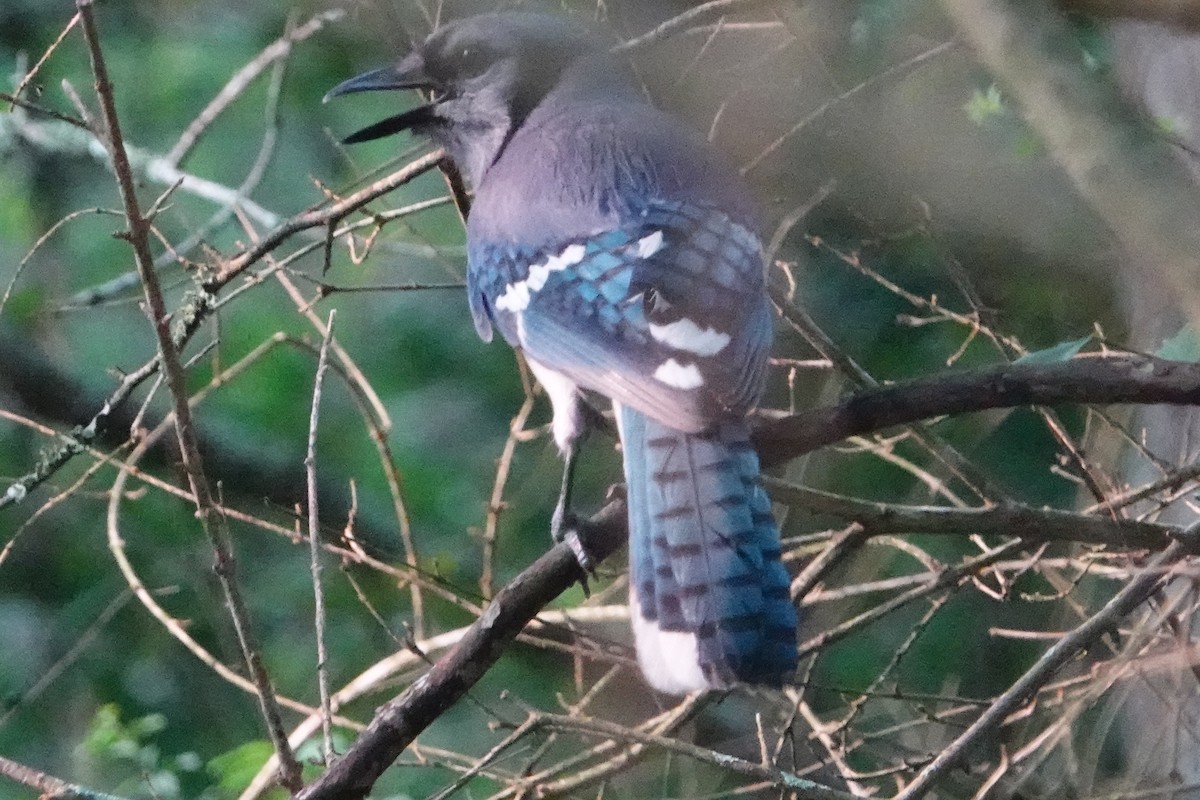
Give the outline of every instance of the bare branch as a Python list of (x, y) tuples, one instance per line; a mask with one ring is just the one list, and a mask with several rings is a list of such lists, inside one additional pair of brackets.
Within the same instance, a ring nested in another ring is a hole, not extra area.
[(719, 15), (748, 9), (760, 5), (766, 5), (768, 0), (709, 0), (661, 23), (651, 30), (634, 38), (621, 43), (613, 50), (620, 52), (647, 46), (675, 34), (698, 20), (711, 15)]
[(41, 798), (48, 800), (125, 800), (122, 798), (96, 791), (74, 784), (69, 783), (28, 766), (0, 756), (0, 774), (12, 780), (38, 790)]
[[(342, 759), (298, 795), (298, 800), (357, 800), (369, 793), (376, 780), (415, 737), (477, 682), (540, 609), (580, 579), (581, 574), (571, 547), (564, 543), (555, 546), (501, 590), (460, 642), (419, 680), (380, 709), (368, 727)], [(581, 528), (589, 552), (599, 563), (623, 543), (627, 531), (624, 503), (612, 503)]]
[(197, 515), (216, 554), (216, 568), (244, 658), (257, 686), (260, 705), (272, 740), (281, 756), (281, 781), (294, 792), (301, 786), (301, 769), (287, 742), (271, 682), (265, 671), (247, 609), (238, 587), (235, 561), (224, 519), (217, 508), (205, 475), (190, 410), (185, 376), (176, 345), (171, 334), (169, 318), (149, 247), (149, 221), (142, 215), (136, 195), (135, 183), (124, 148), (118, 116), (92, 10), (92, 0), (76, 0), (81, 15), (111, 155), (128, 225), (127, 238), (133, 248), (144, 291), (150, 321), (157, 340), (160, 362), (172, 398), (176, 432), (185, 469), (196, 501)]
[(630, 740), (656, 747), (750, 777), (768, 780), (775, 786), (787, 791), (800, 800), (853, 800), (857, 795), (833, 789), (791, 773), (768, 766), (753, 763), (737, 757), (723, 754), (682, 741), (640, 732), (606, 721), (569, 716), (548, 714), (536, 716), (537, 724), (554, 729), (573, 731), (616, 740)]
[(893, 426), (950, 415), (1001, 408), (1072, 403), (1105, 404), (1153, 404), (1200, 405), (1200, 364), (1165, 360), (1147, 356), (1129, 355), (1125, 356), (1078, 358), (1054, 364), (1011, 364), (953, 373), (944, 373), (862, 391), (837, 404), (771, 420), (755, 428), (754, 439), (764, 465), (771, 466), (852, 436), (878, 432)]
[(253, 59), (232, 76), (214, 98), (194, 119), (165, 157), (170, 164), (177, 165), (183, 162), (204, 133), (224, 110), (264, 71), (274, 63), (287, 57), (290, 53), (293, 45), (313, 35), (327, 24), (341, 19), (345, 14), (345, 8), (333, 8), (314, 16), (303, 24), (289, 31), (266, 47)]
[(35, 64), (27, 71), (14, 91), (12, 97), (8, 98), (14, 108), (17, 104), (20, 96), (33, 80), (42, 67), (80, 21), (80, 15), (77, 11), (52, 43), (43, 53)]
[[(218, 291), (266, 256), (297, 232), (327, 225), (331, 219), (342, 219), (378, 197), (410, 181), (436, 166), (445, 155), (440, 151), (436, 151), (406, 165), (390, 175), (327, 207), (306, 212), (290, 219), (270, 232), (254, 247), (227, 262), (218, 274), (205, 283), (203, 294), (182, 312), (183, 323), (175, 341), (175, 346), (180, 349), (195, 333), (213, 310), (213, 299)], [(93, 440), (97, 431), (144, 380), (158, 373), (160, 361), (157, 357), (124, 376), (120, 384), (86, 425), (73, 431), (72, 438), (45, 456), (33, 471), (17, 480), (0, 497), (0, 509), (16, 503), (58, 471)]]
[(807, 114), (739, 168), (742, 174), (748, 174), (759, 166), (788, 141), (826, 114), (833, 108), (849, 100), (859, 93), (906, 74), (953, 48), (958, 43), (952, 39), (938, 44), (874, 75), (843, 93), (828, 100)]
[(773, 499), (803, 510), (859, 523), (870, 536), (891, 533), (918, 533), (968, 536), (972, 534), (1020, 537), (1031, 542), (1064, 541), (1107, 546), (1113, 548), (1162, 549), (1183, 532), (1178, 526), (1103, 516), (1092, 516), (1051, 509), (1039, 509), (1016, 505), (966, 509), (925, 506), (921, 507), (865, 501), (833, 494), (766, 477), (764, 481)]
[(487, 509), (484, 529), (482, 533), (482, 566), (479, 579), (480, 595), (485, 598), (491, 598), (494, 593), (495, 546), (499, 519), (505, 503), (504, 494), (518, 443), (530, 438), (525, 426), (534, 406), (534, 393), (531, 386), (527, 386), (525, 400), (517, 413), (510, 422), (509, 433), (500, 456)]
[(317, 672), (319, 695), (322, 714), (323, 752), (325, 763), (331, 763), (333, 756), (333, 747), (330, 722), (332, 714), (330, 702), (325, 626), (326, 618), (324, 591), (321, 577), (320, 528), (315, 455), (323, 381), (328, 364), (328, 355), (333, 334), (336, 311), (330, 310), (320, 349), (313, 390), (305, 467), (307, 479), (310, 568), (315, 600), (314, 619), (317, 648)]

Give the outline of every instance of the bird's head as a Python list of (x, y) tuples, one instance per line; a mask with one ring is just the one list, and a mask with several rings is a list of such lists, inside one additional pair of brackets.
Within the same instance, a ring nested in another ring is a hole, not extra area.
[(589, 33), (558, 16), (521, 11), (474, 16), (448, 24), (431, 34), (421, 45), (392, 65), (365, 73), (337, 85), (324, 99), (356, 92), (385, 90), (418, 89), (428, 92), (426, 103), (357, 131), (344, 140), (347, 144), (371, 140), (407, 130), (426, 135), (447, 149), (450, 155), (476, 183), (512, 133), (558, 83), (567, 67), (585, 58), (605, 54), (605, 45)]

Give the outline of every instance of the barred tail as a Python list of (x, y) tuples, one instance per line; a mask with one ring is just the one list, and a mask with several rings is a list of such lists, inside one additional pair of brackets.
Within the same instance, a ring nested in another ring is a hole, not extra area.
[(726, 423), (702, 434), (687, 434), (668, 427), (632, 409), (618, 407), (628, 494), (631, 574), (630, 599), (639, 663), (648, 681), (660, 691), (676, 693), (723, 686), (736, 681), (778, 685), (792, 677), (797, 661), (796, 635), (797, 615), (789, 596), (789, 577), (781, 562), (779, 534), (761, 480), (757, 456), (750, 443), (745, 422)]

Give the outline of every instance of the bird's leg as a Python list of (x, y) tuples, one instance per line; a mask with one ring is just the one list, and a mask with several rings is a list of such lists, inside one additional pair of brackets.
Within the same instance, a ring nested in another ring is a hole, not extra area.
[(576, 526), (577, 522), (576, 516), (570, 509), (574, 475), (576, 465), (579, 453), (579, 444), (577, 440), (570, 443), (564, 455), (564, 465), (559, 495), (551, 521), (551, 531), (552, 539), (557, 543), (564, 541), (567, 530)]
[[(594, 565), (579, 536), (579, 521), (571, 508), (571, 498), (575, 469), (580, 447), (588, 432), (591, 418), (596, 412), (585, 403), (576, 385), (565, 376), (540, 364), (532, 359), (527, 359), (530, 368), (549, 396), (553, 409), (552, 429), (555, 441), (564, 459), (564, 468), (560, 491), (551, 522), (551, 534), (555, 543), (567, 542), (584, 573), (590, 573)], [(588, 590), (586, 577), (582, 582), (585, 594)]]
[[(556, 543), (566, 542), (571, 549), (580, 567), (588, 574), (594, 570), (594, 563), (578, 535), (579, 519), (571, 508), (571, 498), (575, 470), (582, 440), (581, 436), (569, 443), (564, 454), (564, 467), (559, 496), (551, 521), (551, 536)], [(589, 592), (586, 577), (581, 583), (586, 596)]]

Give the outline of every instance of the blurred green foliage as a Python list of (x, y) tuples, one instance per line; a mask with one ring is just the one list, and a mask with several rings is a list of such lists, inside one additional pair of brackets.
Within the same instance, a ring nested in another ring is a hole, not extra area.
[(98, 709), (80, 749), (94, 771), (103, 772), (110, 781), (124, 775), (113, 791), (132, 796), (149, 796), (169, 799), (196, 795), (195, 791), (183, 793), (184, 779), (202, 771), (203, 763), (197, 754), (190, 751), (171, 756), (162, 753), (154, 740), (169, 724), (165, 715), (156, 713), (122, 723), (119, 708), (110, 704)]

